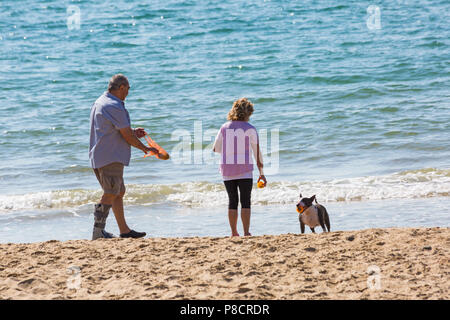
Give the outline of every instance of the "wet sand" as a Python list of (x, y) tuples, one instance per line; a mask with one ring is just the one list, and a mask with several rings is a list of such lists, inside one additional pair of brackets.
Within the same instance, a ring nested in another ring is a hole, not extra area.
[(300, 235), (296, 234), (270, 235), (237, 238), (219, 237), (122, 239), (55, 241), (26, 244), (0, 244), (0, 299), (290, 299), (449, 299), (450, 271), (450, 228), (390, 228)]

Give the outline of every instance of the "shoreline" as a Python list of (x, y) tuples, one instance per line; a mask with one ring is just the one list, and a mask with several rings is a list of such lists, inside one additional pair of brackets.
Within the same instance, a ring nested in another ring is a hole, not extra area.
[[(440, 226), (445, 227), (450, 227), (450, 197), (415, 199), (402, 199), (344, 202), (334, 202), (324, 203), (330, 215), (332, 231), (349, 231), (364, 230), (368, 228), (415, 228)], [(148, 236), (154, 238), (165, 237), (225, 237), (230, 235), (229, 225), (226, 206), (213, 208), (188, 207), (162, 204), (147, 206), (125, 206), (126, 215), (128, 223), (141, 231), (147, 232)], [(15, 243), (27, 243), (42, 242), (50, 240), (66, 241), (73, 240), (89, 240), (92, 234), (93, 214), (93, 206), (87, 205), (76, 211), (59, 211), (58, 209), (37, 212), (27, 215), (27, 212), (1, 215), (0, 224), (4, 226), (0, 230), (0, 244)], [(295, 204), (277, 205), (252, 205), (251, 228), (252, 235), (278, 235), (290, 233), (296, 234), (300, 232), (300, 227), (296, 210)], [(119, 230), (114, 217), (109, 216), (106, 228), (108, 232), (118, 235)], [(242, 230), (242, 224), (239, 218), (238, 225), (238, 230)], [(305, 232), (310, 233), (309, 227)], [(411, 214), (412, 209), (416, 214)], [(397, 210), (392, 211), (393, 206)], [(321, 227), (317, 231), (321, 232)]]
[(449, 299), (450, 249), (450, 228), (446, 227), (420, 228), (378, 228), (350, 231), (333, 231), (329, 233), (267, 235), (235, 238), (223, 237), (198, 237), (88, 240), (51, 241), (19, 244), (15, 243), (0, 244), (0, 299), (212, 299), (272, 300), (324, 299)]

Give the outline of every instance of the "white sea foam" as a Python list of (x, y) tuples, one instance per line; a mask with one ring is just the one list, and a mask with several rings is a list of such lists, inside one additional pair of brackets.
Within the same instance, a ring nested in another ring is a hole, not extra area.
[[(257, 205), (295, 204), (299, 199), (300, 192), (305, 196), (311, 196), (315, 194), (319, 202), (352, 201), (411, 198), (446, 197), (450, 196), (450, 170), (430, 169), (425, 169), (399, 172), (394, 174), (319, 181), (298, 181), (294, 182), (284, 181), (273, 182), (269, 179), (269, 185), (263, 189), (254, 188), (252, 194), (252, 204)], [(125, 205), (146, 205), (160, 203), (168, 203), (194, 207), (213, 207), (227, 205), (228, 199), (222, 183), (197, 182), (186, 182), (169, 185), (128, 185), (125, 200)], [(101, 195), (101, 190), (74, 189), (33, 193), (21, 195), (0, 195), (0, 212), (9, 212), (21, 210), (61, 208), (72, 208), (98, 201)]]

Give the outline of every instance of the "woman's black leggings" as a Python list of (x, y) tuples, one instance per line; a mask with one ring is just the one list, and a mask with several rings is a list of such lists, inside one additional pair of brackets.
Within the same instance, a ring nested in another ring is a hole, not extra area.
[(253, 185), (253, 179), (237, 179), (233, 180), (224, 181), (225, 187), (229, 198), (229, 202), (228, 209), (237, 209), (239, 200), (238, 192), (238, 188), (239, 188), (241, 207), (244, 208), (251, 208), (251, 193)]

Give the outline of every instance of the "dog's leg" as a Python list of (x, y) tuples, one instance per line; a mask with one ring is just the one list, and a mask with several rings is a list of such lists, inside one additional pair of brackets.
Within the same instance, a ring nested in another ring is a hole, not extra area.
[(324, 207), (320, 205), (317, 205), (317, 210), (319, 222), (322, 229), (323, 231), (327, 230), (325, 229), (324, 218)]
[(299, 217), (300, 227), (302, 235), (305, 231), (305, 224), (302, 222), (301, 217), (300, 215)]
[(325, 224), (327, 228), (327, 229), (329, 233), (331, 229), (330, 228), (330, 222), (328, 213), (325, 207), (323, 207), (324, 209), (324, 218)]

